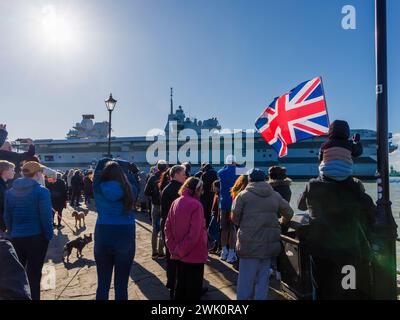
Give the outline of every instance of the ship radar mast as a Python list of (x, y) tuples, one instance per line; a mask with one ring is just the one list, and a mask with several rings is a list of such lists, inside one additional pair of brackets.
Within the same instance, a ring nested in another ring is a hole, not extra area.
[(173, 112), (173, 87), (171, 87), (170, 90), (170, 113), (172, 116)]

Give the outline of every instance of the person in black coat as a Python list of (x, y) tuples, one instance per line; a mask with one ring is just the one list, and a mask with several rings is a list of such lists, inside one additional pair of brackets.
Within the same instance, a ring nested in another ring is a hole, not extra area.
[[(171, 181), (167, 185), (161, 192), (161, 223), (162, 237), (165, 244), (165, 236), (164, 232), (165, 224), (171, 206), (173, 202), (180, 197), (178, 193), (182, 185), (186, 179), (186, 168), (180, 165), (176, 165), (171, 168), (170, 173)], [(170, 291), (170, 296), (172, 300), (174, 296), (174, 288), (176, 271), (176, 265), (175, 261), (170, 259), (170, 254), (166, 246), (167, 271), (167, 282), (166, 286)]]
[(93, 199), (94, 196), (93, 191), (93, 179), (92, 181), (93, 172), (90, 171), (86, 173), (84, 178), (83, 181), (83, 190), (84, 194), (85, 202), (86, 205), (90, 205), (90, 200)]
[(211, 214), (214, 196), (214, 191), (213, 193), (212, 186), (214, 181), (218, 180), (218, 174), (209, 163), (205, 163), (202, 167), (202, 174), (200, 179), (203, 181), (203, 193), (201, 196), (200, 200), (203, 206), (206, 223), (207, 229), (211, 220)]
[(83, 188), (83, 179), (80, 171), (78, 170), (77, 170), (71, 180), (72, 193), (71, 200), (71, 205), (77, 207), (80, 205), (80, 199)]
[(159, 160), (157, 164), (157, 172), (156, 172), (150, 176), (145, 187), (144, 194), (151, 198), (151, 204), (152, 202), (151, 210), (152, 232), (151, 242), (152, 248), (152, 259), (156, 259), (159, 257), (165, 257), (164, 252), (164, 244), (162, 238), (160, 221), (161, 223), (161, 207), (160, 194), (158, 184), (160, 180), (162, 173), (168, 169), (168, 163), (164, 160)]
[[(58, 174), (56, 181), (47, 180), (46, 186), (49, 190), (51, 195), (52, 205), (55, 214), (57, 214), (57, 218), (58, 222), (57, 227), (59, 230), (62, 226), (61, 224), (63, 209), (67, 208), (66, 207), (67, 195), (67, 188), (66, 184), (62, 178), (61, 174)], [(54, 214), (53, 216), (53, 226), (54, 224)]]
[(291, 194), (292, 194), (290, 186), (291, 186), (292, 180), (287, 177), (286, 174), (286, 168), (278, 166), (274, 166), (269, 168), (269, 178), (268, 182), (276, 192), (278, 192), (286, 201), (290, 203), (291, 198)]
[[(317, 299), (366, 299), (370, 297), (369, 259), (371, 255), (369, 239), (369, 232), (374, 221), (375, 205), (370, 196), (366, 194), (361, 182), (352, 177), (339, 181), (322, 176), (309, 181), (304, 191), (298, 199), (298, 208), (303, 211), (308, 210), (310, 214), (310, 224), (305, 243), (310, 253), (311, 259), (311, 272), (316, 285), (315, 290)], [(342, 268), (347, 265), (355, 266), (356, 273), (356, 290), (345, 290), (341, 285), (343, 277)]]

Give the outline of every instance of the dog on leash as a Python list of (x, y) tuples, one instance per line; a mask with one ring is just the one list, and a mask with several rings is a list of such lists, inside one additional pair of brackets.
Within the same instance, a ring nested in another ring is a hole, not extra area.
[(79, 228), (83, 227), (82, 226), (82, 220), (83, 220), (83, 224), (85, 227), (85, 214), (86, 213), (82, 212), (73, 211), (72, 216), (73, 217), (75, 218), (75, 226), (76, 228), (79, 221)]
[(82, 252), (83, 248), (89, 243), (93, 241), (92, 234), (91, 232), (88, 236), (85, 234), (83, 238), (79, 237), (74, 240), (67, 242), (64, 247), (63, 258), (64, 263), (66, 257), (67, 261), (68, 263), (69, 261), (69, 257), (71, 254), (74, 247), (77, 251), (77, 258), (83, 257)]

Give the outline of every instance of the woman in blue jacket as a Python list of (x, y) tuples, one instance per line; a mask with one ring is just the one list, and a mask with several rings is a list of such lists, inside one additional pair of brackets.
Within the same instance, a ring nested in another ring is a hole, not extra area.
[(94, 252), (97, 268), (98, 282), (98, 286), (96, 294), (96, 299), (101, 300), (108, 300), (112, 274), (114, 269), (114, 278), (115, 300), (128, 300), (128, 282), (131, 268), (135, 252), (135, 231), (134, 194), (130, 181), (128, 172), (124, 173), (124, 165), (108, 159), (102, 159), (98, 164), (95, 170), (93, 184), (95, 201), (98, 214), (95, 230)]
[(6, 192), (4, 212), (4, 218), (7, 230), (11, 237), (13, 245), (18, 256), (20, 262), (26, 270), (30, 286), (32, 298), (34, 300), (40, 300), (40, 285), (43, 266), (49, 242), (53, 236), (52, 211), (50, 191), (38, 183), (43, 177), (43, 166), (36, 162), (27, 162), (22, 168), (23, 178), (15, 180), (11, 189)]

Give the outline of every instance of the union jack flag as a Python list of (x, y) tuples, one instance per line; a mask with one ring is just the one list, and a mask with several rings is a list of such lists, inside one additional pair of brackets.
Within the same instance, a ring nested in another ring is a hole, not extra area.
[(272, 102), (259, 117), (256, 121), (255, 125), (262, 136), (277, 152), (280, 158), (287, 155), (287, 146), (301, 140), (316, 136), (328, 134), (329, 122), (322, 82), (322, 78), (318, 77), (302, 83), (288, 93), (276, 98)]

